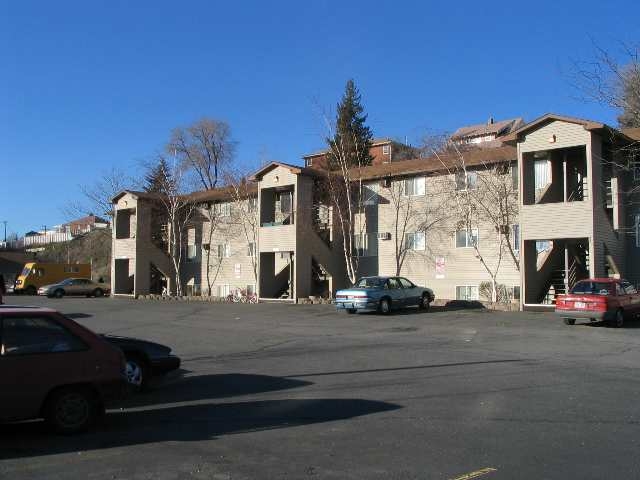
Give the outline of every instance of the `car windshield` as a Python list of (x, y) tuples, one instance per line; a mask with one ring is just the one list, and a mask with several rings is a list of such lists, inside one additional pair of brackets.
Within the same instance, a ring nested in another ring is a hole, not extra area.
[(378, 277), (367, 277), (359, 279), (355, 286), (360, 288), (375, 287), (383, 287), (385, 283), (386, 279)]
[(594, 282), (584, 281), (576, 284), (571, 290), (571, 294), (588, 294), (605, 295), (609, 295), (611, 290), (614, 286), (614, 283), (600, 282)]

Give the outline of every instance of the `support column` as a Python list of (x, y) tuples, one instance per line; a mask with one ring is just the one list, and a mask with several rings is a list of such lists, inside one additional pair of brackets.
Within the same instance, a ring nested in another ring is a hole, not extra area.
[(565, 151), (563, 154), (563, 201), (566, 203), (568, 200), (568, 190), (567, 169), (567, 154)]
[(565, 289), (565, 293), (569, 293), (569, 266), (570, 262), (569, 257), (569, 245), (567, 240), (565, 238), (564, 249), (564, 256), (565, 272), (564, 279)]

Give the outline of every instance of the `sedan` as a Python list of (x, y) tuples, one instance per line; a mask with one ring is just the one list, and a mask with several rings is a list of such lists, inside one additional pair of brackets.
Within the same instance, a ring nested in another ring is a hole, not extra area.
[(45, 285), (37, 290), (38, 295), (45, 295), (49, 297), (61, 298), (66, 295), (80, 295), (90, 297), (101, 297), (110, 292), (110, 287), (108, 284), (96, 282), (87, 278), (69, 278), (55, 284)]
[(416, 306), (426, 311), (435, 298), (433, 291), (425, 287), (420, 287), (403, 277), (374, 276), (360, 278), (352, 288), (340, 290), (336, 293), (335, 305), (338, 310), (346, 310), (350, 315), (359, 312), (380, 312), (388, 315), (392, 310), (412, 306)]
[(162, 376), (180, 367), (181, 361), (179, 357), (173, 355), (170, 347), (149, 341), (126, 337), (107, 335), (102, 335), (102, 338), (118, 348), (124, 353), (126, 360), (126, 379), (130, 386), (135, 390), (145, 390), (148, 386), (153, 377)]

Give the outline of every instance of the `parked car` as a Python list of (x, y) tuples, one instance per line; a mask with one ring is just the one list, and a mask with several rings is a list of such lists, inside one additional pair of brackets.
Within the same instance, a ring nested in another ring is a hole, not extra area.
[(91, 264), (71, 264), (30, 262), (25, 264), (24, 268), (15, 281), (15, 294), (21, 294), (36, 295), (39, 288), (48, 285), (54, 284), (73, 277), (87, 278), (91, 276)]
[(106, 405), (124, 397), (129, 389), (126, 379), (126, 361), (122, 351), (81, 325), (53, 310), (39, 307), (8, 306), (0, 306), (0, 421), (13, 421), (42, 418), (56, 431), (67, 434), (86, 430), (104, 413)]
[(555, 313), (563, 318), (566, 325), (574, 325), (577, 319), (587, 319), (591, 321), (604, 320), (616, 327), (622, 327), (626, 318), (637, 317), (640, 313), (640, 296), (635, 287), (625, 280), (609, 278), (595, 278), (577, 282), (568, 294), (557, 296), (556, 302)]
[(350, 315), (359, 312), (374, 312), (378, 311), (384, 314), (389, 314), (392, 310), (412, 306), (417, 306), (422, 309), (428, 309), (435, 296), (431, 289), (417, 286), (406, 278), (399, 277), (373, 276), (360, 278), (352, 288), (340, 290), (336, 293), (335, 303), (337, 310), (346, 310)]
[(181, 363), (180, 358), (171, 354), (171, 348), (160, 344), (148, 341), (125, 337), (108, 335), (102, 335), (102, 338), (121, 349), (126, 357), (126, 375), (128, 383), (136, 390), (142, 390), (149, 386), (149, 382), (155, 377), (161, 376), (179, 368)]
[(90, 297), (101, 297), (110, 292), (110, 285), (103, 283), (96, 282), (87, 278), (69, 278), (57, 283), (46, 285), (41, 287), (37, 290), (38, 295), (45, 295), (49, 297), (61, 298), (66, 295), (78, 295)]

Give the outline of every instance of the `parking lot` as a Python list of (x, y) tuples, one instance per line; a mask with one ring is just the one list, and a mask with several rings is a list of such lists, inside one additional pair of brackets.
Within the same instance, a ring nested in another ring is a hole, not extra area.
[(509, 479), (636, 478), (640, 476), (639, 438), (640, 324), (631, 321), (623, 330), (591, 325), (565, 326), (551, 314), (470, 310), (405, 311), (390, 316), (337, 314), (331, 306), (260, 305), (141, 301), (114, 299), (7, 297), (7, 303), (51, 305), (95, 331), (149, 339), (170, 345), (183, 361), (183, 370), (148, 392), (132, 397), (122, 408), (110, 411), (102, 426), (87, 434), (63, 438), (47, 433), (40, 422), (0, 426), (0, 478), (198, 479), (301, 478), (447, 479), (466, 478)]

